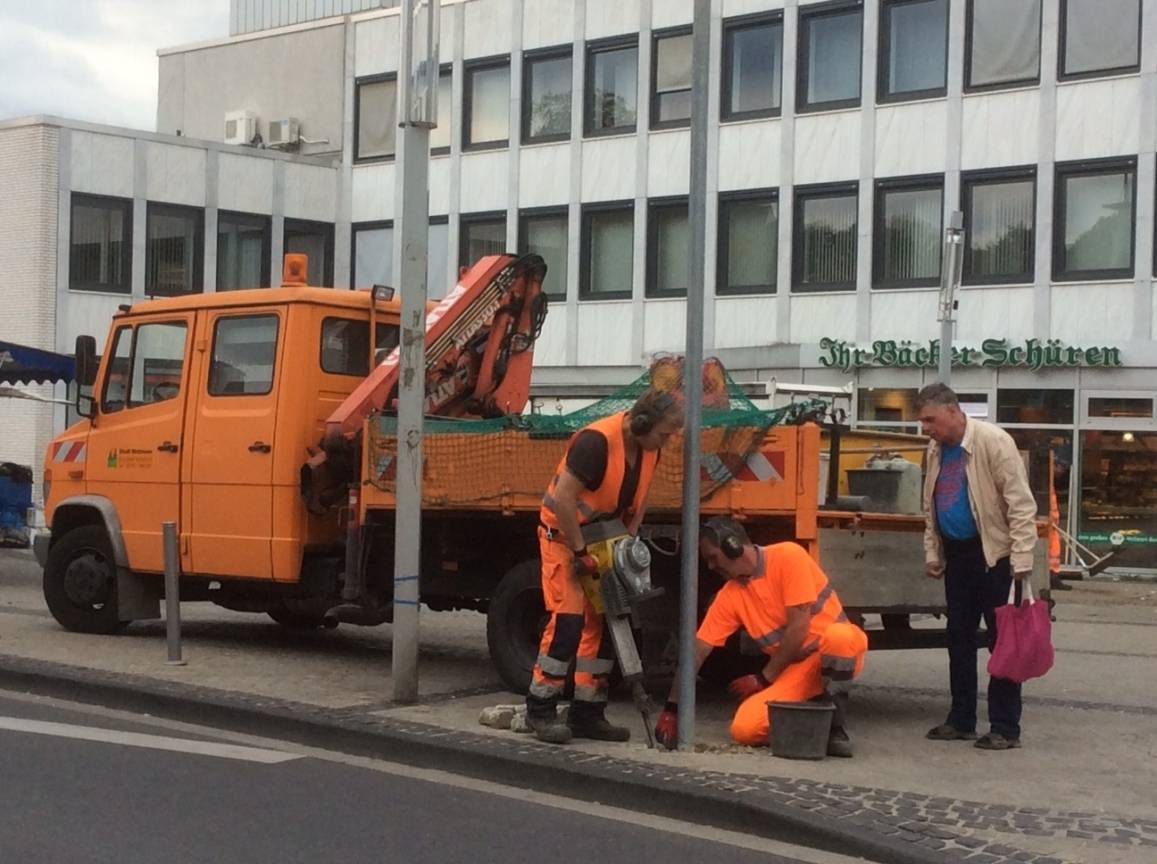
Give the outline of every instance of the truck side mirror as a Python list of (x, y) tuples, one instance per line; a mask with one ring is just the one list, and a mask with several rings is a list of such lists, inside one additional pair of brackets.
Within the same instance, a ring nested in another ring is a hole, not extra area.
[(82, 335), (77, 337), (75, 345), (76, 383), (75, 410), (79, 416), (92, 417), (95, 412), (95, 403), (91, 396), (82, 394), (82, 388), (91, 386), (95, 383), (98, 367), (98, 363), (96, 355), (95, 340), (92, 336)]

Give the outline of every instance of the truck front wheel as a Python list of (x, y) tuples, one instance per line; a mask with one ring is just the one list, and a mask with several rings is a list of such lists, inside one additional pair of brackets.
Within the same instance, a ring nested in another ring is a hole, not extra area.
[(118, 620), (116, 567), (111, 545), (103, 528), (97, 525), (84, 525), (70, 531), (50, 546), (44, 570), (43, 589), (46, 602), (53, 617), (65, 628), (74, 632), (107, 634), (121, 631), (130, 622)]
[(543, 598), (540, 568), (538, 560), (529, 560), (512, 567), (501, 580), (490, 602), (487, 617), (487, 638), (490, 656), (497, 672), (509, 689), (516, 693), (525, 694), (529, 688), (534, 665), (537, 659), (541, 636), (547, 620), (547, 614)]

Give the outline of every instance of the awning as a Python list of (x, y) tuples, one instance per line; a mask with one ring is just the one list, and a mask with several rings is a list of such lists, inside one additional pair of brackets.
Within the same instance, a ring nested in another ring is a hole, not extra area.
[(75, 377), (75, 362), (73, 357), (48, 351), (7, 342), (0, 341), (0, 384), (66, 382), (72, 381)]

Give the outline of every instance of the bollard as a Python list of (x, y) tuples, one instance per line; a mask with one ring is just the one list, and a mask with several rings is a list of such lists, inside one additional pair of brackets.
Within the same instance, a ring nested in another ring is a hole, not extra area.
[(179, 576), (180, 570), (178, 552), (178, 536), (175, 522), (168, 521), (163, 523), (164, 559), (164, 579), (166, 614), (167, 665), (182, 666), (187, 664), (182, 658), (180, 630), (179, 589)]

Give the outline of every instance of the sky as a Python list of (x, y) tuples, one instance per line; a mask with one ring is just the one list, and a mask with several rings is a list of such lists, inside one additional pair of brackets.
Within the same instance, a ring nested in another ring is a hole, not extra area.
[(150, 131), (155, 129), (158, 69), (157, 49), (229, 36), (229, 0), (0, 0), (0, 120), (37, 114), (47, 114)]

